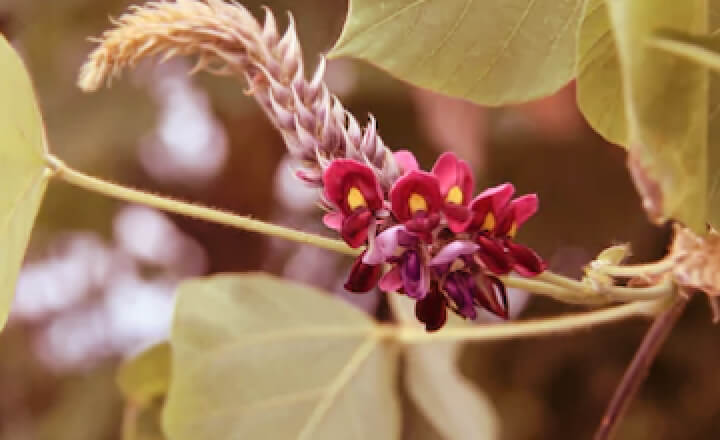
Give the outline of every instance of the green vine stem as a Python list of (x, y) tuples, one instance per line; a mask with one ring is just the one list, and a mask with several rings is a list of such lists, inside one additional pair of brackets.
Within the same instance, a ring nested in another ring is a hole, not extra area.
[(612, 322), (633, 317), (654, 316), (664, 309), (667, 305), (667, 299), (648, 301), (638, 301), (595, 311), (553, 318), (548, 318), (501, 324), (453, 327), (447, 327), (437, 332), (429, 333), (420, 328), (407, 326), (401, 327), (397, 339), (406, 344), (457, 341), (478, 341), (499, 340), (522, 337), (534, 337), (560, 333), (589, 328), (593, 326)]
[[(358, 256), (363, 250), (351, 248), (342, 241), (284, 227), (215, 209), (173, 199), (126, 187), (87, 175), (68, 166), (62, 160), (50, 154), (46, 159), (53, 176), (60, 178), (70, 184), (117, 199), (153, 207), (165, 211), (192, 217), (245, 230), (264, 234), (318, 247), (350, 256)], [(667, 296), (672, 292), (672, 283), (668, 281), (650, 287), (636, 288), (613, 286), (594, 287), (588, 284), (547, 271), (533, 279), (509, 276), (500, 277), (507, 286), (523, 289), (535, 293), (549, 296), (564, 302), (580, 304), (602, 305), (618, 301), (650, 300)]]
[(69, 167), (56, 157), (50, 156), (48, 161), (54, 175), (73, 185), (117, 199), (153, 207), (161, 210), (183, 215), (254, 232), (260, 233), (318, 247), (350, 256), (355, 256), (359, 254), (359, 250), (351, 248), (341, 241), (272, 224), (246, 217), (233, 214), (219, 210), (152, 194), (147, 192), (129, 188), (99, 179), (80, 172)]
[(610, 276), (617, 277), (624, 277), (628, 278), (637, 277), (647, 277), (645, 276), (660, 274), (671, 270), (676, 263), (675, 259), (669, 258), (665, 258), (665, 259), (650, 263), (645, 264), (627, 265), (591, 264), (592, 269)]

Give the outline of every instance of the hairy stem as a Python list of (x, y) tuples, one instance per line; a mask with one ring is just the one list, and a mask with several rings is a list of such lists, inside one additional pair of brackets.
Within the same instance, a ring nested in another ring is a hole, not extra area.
[[(177, 200), (122, 186), (93, 177), (71, 168), (55, 156), (50, 155), (47, 159), (48, 165), (54, 175), (73, 185), (114, 198), (153, 207), (165, 211), (184, 215), (253, 232), (260, 233), (318, 247), (350, 256), (358, 256), (363, 249), (353, 249), (342, 241), (292, 229), (211, 208)], [(547, 271), (534, 279), (508, 276), (499, 277), (509, 287), (520, 288), (533, 293), (546, 295), (567, 303), (601, 305), (616, 301), (649, 300), (666, 296), (672, 291), (672, 284), (668, 282), (645, 288), (609, 287), (599, 291), (579, 281)]]
[(556, 318), (543, 319), (503, 324), (447, 328), (434, 333), (428, 333), (421, 329), (410, 327), (403, 328), (398, 335), (398, 339), (405, 344), (450, 341), (482, 341), (507, 339), (521, 337), (533, 337), (585, 329), (596, 325), (608, 323), (636, 316), (653, 316), (660, 310), (666, 300), (654, 300), (652, 301), (640, 301), (595, 311)]
[(673, 268), (676, 263), (672, 258), (665, 258), (665, 259), (650, 263), (631, 265), (620, 265), (594, 264), (593, 269), (604, 274), (615, 277), (633, 277), (644, 276), (663, 273)]
[(125, 187), (90, 176), (69, 167), (52, 155), (48, 161), (56, 176), (73, 185), (114, 198), (153, 207), (165, 211), (184, 215), (245, 230), (264, 234), (318, 247), (347, 255), (355, 256), (359, 254), (359, 250), (351, 248), (341, 241), (280, 226), (210, 208), (176, 200)]
[(640, 387), (648, 375), (650, 367), (673, 328), (685, 309), (689, 296), (677, 295), (672, 305), (656, 318), (644, 338), (630, 365), (626, 371), (607, 408), (600, 425), (594, 436), (594, 440), (605, 440), (610, 439), (614, 431), (626, 412), (630, 404), (634, 399)]

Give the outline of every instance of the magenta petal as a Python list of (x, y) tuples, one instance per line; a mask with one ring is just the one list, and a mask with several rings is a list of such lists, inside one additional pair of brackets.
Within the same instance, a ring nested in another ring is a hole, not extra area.
[(487, 189), (480, 193), (474, 200), (487, 198), (492, 200), (492, 208), (495, 213), (499, 212), (507, 205), (515, 191), (514, 186), (510, 183), (504, 183)]
[(400, 150), (393, 153), (394, 158), (401, 170), (402, 174), (405, 174), (411, 171), (415, 170), (419, 170), (419, 166), (414, 154), (407, 150)]
[(367, 292), (376, 286), (382, 272), (382, 265), (369, 265), (362, 263), (362, 254), (354, 262), (347, 280), (344, 286), (346, 290), (355, 293), (363, 293)]
[(371, 212), (366, 209), (359, 209), (344, 219), (341, 230), (341, 236), (348, 245), (355, 248), (360, 246), (366, 242), (368, 235), (368, 229), (374, 218)]
[(496, 239), (489, 238), (480, 234), (476, 239), (479, 245), (479, 248), (476, 254), (477, 257), (487, 270), (498, 275), (503, 275), (509, 273), (512, 268), (512, 260), (506, 252), (502, 242)]
[(417, 319), (424, 323), (427, 331), (435, 331), (443, 327), (447, 318), (445, 299), (442, 294), (434, 290), (427, 295), (424, 299), (419, 301), (416, 303), (415, 312)]
[(445, 152), (439, 156), (432, 169), (431, 172), (437, 176), (442, 194), (446, 194), (452, 186), (456, 185), (458, 174), (457, 170), (459, 161), (456, 155), (451, 152)]
[(517, 198), (510, 203), (513, 210), (514, 218), (517, 228), (521, 225), (537, 212), (539, 203), (538, 198), (536, 194), (528, 194)]
[(390, 191), (390, 199), (393, 213), (400, 222), (404, 223), (412, 219), (414, 215), (410, 210), (409, 201), (412, 194), (415, 193), (423, 197), (427, 205), (427, 214), (439, 212), (442, 205), (442, 198), (439, 188), (437, 178), (432, 174), (422, 171), (416, 170), (408, 173), (399, 178), (394, 184)]
[(434, 258), (430, 262), (430, 266), (438, 266), (452, 263), (457, 258), (462, 255), (473, 254), (481, 247), (477, 244), (466, 240), (457, 240), (450, 243), (440, 250)]
[(377, 286), (383, 291), (390, 293), (399, 291), (403, 287), (402, 273), (399, 265), (395, 265), (392, 269), (385, 274), (380, 280)]
[(444, 203), (443, 210), (448, 226), (452, 232), (457, 233), (461, 232), (465, 230), (470, 219), (470, 210), (465, 206), (447, 202)]
[(459, 187), (463, 195), (462, 205), (468, 205), (474, 185), (474, 179), (469, 164), (465, 161), (458, 159), (454, 153), (450, 152), (444, 152), (438, 159), (432, 169), (431, 172), (437, 176), (442, 196), (446, 196), (452, 187), (457, 186)]
[(511, 240), (506, 240), (506, 244), (513, 262), (513, 269), (520, 275), (526, 277), (533, 277), (543, 272), (547, 268), (547, 264), (535, 251), (528, 247), (518, 244)]
[(352, 187), (356, 187), (362, 194), (367, 204), (367, 208), (373, 211), (382, 208), (383, 202), (383, 191), (379, 184), (376, 176), (373, 170), (363, 163), (349, 159), (334, 159), (324, 172), (322, 177), (325, 197), (337, 207), (346, 215), (350, 215), (352, 211), (347, 203), (347, 195)]
[(327, 227), (337, 231), (340, 231), (342, 228), (343, 216), (341, 212), (337, 211), (332, 211), (334, 212), (329, 212), (324, 215), (322, 221)]

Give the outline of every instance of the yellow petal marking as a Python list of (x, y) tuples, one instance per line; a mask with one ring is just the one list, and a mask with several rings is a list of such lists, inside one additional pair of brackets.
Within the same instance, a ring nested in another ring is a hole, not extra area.
[(416, 193), (412, 193), (408, 201), (410, 212), (414, 214), (419, 211), (427, 211), (428, 208), (426, 200), (420, 195)]
[(366, 200), (361, 192), (357, 187), (354, 186), (350, 188), (347, 197), (347, 202), (350, 209), (354, 210), (358, 208), (367, 206)]
[(446, 199), (448, 202), (456, 204), (462, 204), (463, 202), (463, 194), (461, 189), (456, 185), (451, 188), (447, 194)]
[(509, 231), (508, 230), (508, 235), (510, 238), (514, 238), (517, 233), (517, 231), (518, 227), (516, 222), (513, 222)]
[(496, 225), (496, 220), (492, 212), (488, 212), (484, 220), (482, 227), (483, 230), (487, 230), (490, 231), (494, 229)]

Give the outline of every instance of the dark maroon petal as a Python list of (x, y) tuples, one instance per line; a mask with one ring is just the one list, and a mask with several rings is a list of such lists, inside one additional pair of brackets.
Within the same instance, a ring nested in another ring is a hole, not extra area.
[(432, 242), (432, 231), (439, 225), (440, 217), (438, 214), (434, 213), (428, 214), (423, 212), (417, 214), (410, 220), (405, 223), (406, 229), (420, 237), (425, 242)]
[(497, 278), (490, 276), (483, 276), (475, 278), (477, 282), (473, 290), (474, 295), (477, 305), (482, 307), (494, 314), (504, 319), (508, 319), (509, 311), (506, 290), (504, 284)]
[(334, 159), (322, 175), (325, 197), (343, 212), (344, 215), (350, 215), (352, 211), (347, 202), (347, 197), (350, 190), (355, 187), (362, 193), (368, 208), (372, 211), (382, 208), (383, 200), (383, 192), (372, 169), (366, 165), (354, 160), (348, 159)]
[(446, 302), (444, 296), (436, 290), (432, 290), (421, 300), (416, 303), (415, 312), (417, 319), (424, 323), (427, 331), (436, 331), (443, 327), (447, 319)]
[(473, 282), (470, 274), (465, 272), (455, 271), (448, 275), (443, 286), (450, 299), (454, 304), (453, 308), (456, 313), (465, 318), (472, 319), (477, 319), (477, 313), (475, 309), (472, 285)]
[(442, 210), (445, 215), (449, 228), (454, 232), (457, 233), (461, 232), (465, 230), (470, 219), (470, 211), (466, 206), (455, 204), (456, 203), (445, 202)]
[(444, 152), (438, 159), (432, 168), (431, 172), (437, 176), (441, 193), (444, 199), (453, 187), (457, 186), (460, 190), (462, 194), (461, 206), (468, 206), (474, 185), (474, 179), (469, 165), (466, 161), (458, 159), (454, 153), (450, 152)]
[(536, 276), (546, 270), (547, 264), (535, 251), (530, 248), (520, 244), (518, 244), (511, 240), (506, 240), (505, 243), (508, 249), (513, 262), (513, 269), (520, 275), (526, 277)]
[(382, 273), (382, 265), (370, 265), (362, 263), (362, 254), (354, 262), (347, 280), (344, 286), (346, 290), (356, 293), (363, 293), (367, 292), (376, 286)]
[(403, 281), (404, 292), (409, 296), (416, 299), (421, 299), (425, 297), (429, 289), (430, 277), (429, 270), (424, 264), (422, 258), (418, 252), (414, 250), (409, 250), (404, 253), (401, 265), (401, 273)]
[(509, 273), (512, 269), (512, 261), (500, 240), (482, 235), (478, 235), (476, 241), (480, 247), (475, 254), (482, 264), (491, 272), (498, 275), (503, 275)]
[(439, 212), (442, 205), (442, 198), (439, 188), (437, 178), (432, 174), (423, 171), (413, 170), (399, 178), (394, 184), (390, 192), (390, 199), (393, 213), (398, 220), (402, 223), (409, 221), (415, 216), (416, 212), (412, 212), (410, 206), (410, 199), (413, 194), (417, 194), (423, 198), (427, 206), (426, 212), (429, 214)]
[(366, 242), (368, 235), (368, 229), (374, 217), (370, 211), (366, 209), (358, 209), (343, 220), (341, 235), (345, 242), (351, 247), (355, 248), (360, 246)]

